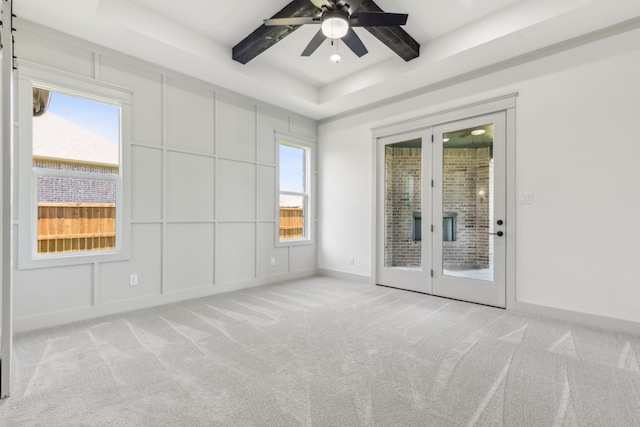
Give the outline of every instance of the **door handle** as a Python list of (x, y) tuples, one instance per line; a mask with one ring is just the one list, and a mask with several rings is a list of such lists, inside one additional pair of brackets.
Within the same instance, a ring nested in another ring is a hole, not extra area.
[(487, 233), (490, 235), (495, 235), (499, 237), (501, 237), (505, 234), (503, 233), (505, 232), (499, 231), (495, 233)]

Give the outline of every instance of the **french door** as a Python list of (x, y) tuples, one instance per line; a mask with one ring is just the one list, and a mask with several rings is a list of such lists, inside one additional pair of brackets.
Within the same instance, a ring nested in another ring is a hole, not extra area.
[(378, 207), (377, 258), (377, 284), (390, 286), (499, 307), (505, 307), (506, 247), (506, 186), (505, 182), (506, 160), (506, 121), (504, 113), (495, 113), (435, 126), (420, 132), (378, 139), (378, 194), (382, 195)]
[(506, 213), (506, 198), (505, 113), (497, 113), (434, 127), (432, 209), (434, 217), (439, 219), (433, 226), (432, 293), (437, 295), (501, 307), (505, 307)]

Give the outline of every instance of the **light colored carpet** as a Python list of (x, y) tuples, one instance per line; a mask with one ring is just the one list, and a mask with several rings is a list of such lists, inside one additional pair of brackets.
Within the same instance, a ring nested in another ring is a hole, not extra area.
[(1, 426), (462, 426), (640, 426), (640, 338), (508, 313), (499, 309), (323, 277), (314, 278), (226, 294), (20, 335), (15, 339), (15, 367), (12, 397), (0, 403)]

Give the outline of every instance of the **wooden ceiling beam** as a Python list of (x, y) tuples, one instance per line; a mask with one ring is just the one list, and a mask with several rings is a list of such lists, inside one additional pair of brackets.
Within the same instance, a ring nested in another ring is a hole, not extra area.
[[(232, 52), (232, 59), (241, 63), (245, 64), (287, 36), (301, 26), (266, 26), (263, 24), (243, 40), (233, 47)], [(279, 12), (271, 18), (298, 17), (306, 17), (318, 15), (319, 11), (309, 0), (293, 0)]]
[[(409, 61), (418, 57), (420, 53), (420, 44), (414, 39), (400, 26), (394, 26), (392, 27), (363, 27), (403, 59)], [(379, 12), (384, 12), (373, 0), (363, 0), (361, 4), (356, 10), (356, 11)]]

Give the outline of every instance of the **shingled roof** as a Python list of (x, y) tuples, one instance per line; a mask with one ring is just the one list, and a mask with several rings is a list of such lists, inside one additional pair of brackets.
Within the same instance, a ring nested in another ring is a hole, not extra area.
[(33, 118), (33, 157), (44, 160), (61, 161), (67, 163), (79, 163), (103, 166), (117, 167), (119, 163), (119, 144), (111, 140), (53, 113), (49, 111), (43, 115)]

